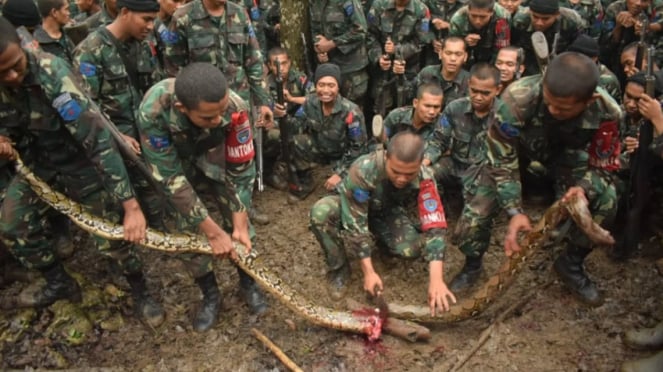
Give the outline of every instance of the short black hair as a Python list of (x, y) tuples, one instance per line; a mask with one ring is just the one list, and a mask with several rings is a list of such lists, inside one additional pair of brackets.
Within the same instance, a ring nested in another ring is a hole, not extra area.
[(175, 84), (175, 93), (179, 102), (187, 109), (196, 109), (201, 102), (217, 103), (226, 96), (228, 89), (228, 84), (226, 78), (220, 70), (210, 63), (196, 62), (186, 66), (181, 69), (176, 77)]
[(463, 45), (465, 51), (467, 51), (467, 45), (464, 39), (460, 37), (456, 36), (452, 36), (445, 38), (442, 42), (442, 50), (444, 50), (449, 42), (461, 42)]
[(525, 57), (525, 53), (523, 49), (522, 48), (511, 45), (499, 49), (498, 54), (502, 51), (511, 51), (516, 53), (517, 55), (517, 60), (516, 62), (521, 65), (525, 64), (524, 63)]
[(408, 131), (402, 131), (395, 134), (390, 140), (387, 146), (387, 157), (393, 156), (400, 161), (405, 163), (422, 162), (425, 150), (425, 142), (421, 136), (415, 133)]
[(10, 44), (15, 44), (20, 45), (20, 40), (17, 33), (15, 28), (10, 21), (0, 15), (0, 53), (4, 52)]
[(488, 9), (493, 10), (495, 4), (495, 0), (469, 0), (468, 3), (468, 10), (469, 8), (480, 9)]
[(443, 96), (444, 92), (440, 85), (436, 83), (431, 82), (429, 83), (421, 84), (417, 89), (416, 97), (417, 99), (421, 99), (422, 98), (424, 94), (429, 94), (435, 96)]
[(42, 18), (48, 17), (53, 9), (58, 10), (62, 8), (66, 4), (65, 0), (37, 0), (37, 4), (39, 12)]
[(479, 80), (487, 80), (492, 79), (496, 87), (501, 83), (501, 75), (499, 69), (493, 65), (485, 62), (480, 62), (475, 64), (474, 64), (470, 70), (470, 76), (478, 79)]
[(274, 47), (268, 51), (268, 60), (271, 61), (272, 57), (279, 55), (285, 55), (289, 58), (291, 57), (286, 49), (279, 46), (275, 46), (277, 47)]
[(562, 98), (573, 97), (582, 100), (588, 100), (593, 96), (599, 81), (599, 71), (595, 62), (585, 55), (575, 52), (564, 52), (553, 59), (547, 68), (543, 81), (543, 85), (553, 96)]

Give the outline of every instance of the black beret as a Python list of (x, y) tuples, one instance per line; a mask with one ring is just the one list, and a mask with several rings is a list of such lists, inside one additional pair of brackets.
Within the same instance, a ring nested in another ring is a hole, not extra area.
[(554, 14), (558, 13), (560, 8), (558, 0), (531, 0), (529, 3), (529, 9), (534, 12), (542, 14)]
[(122, 8), (126, 8), (131, 11), (142, 12), (158, 12), (160, 8), (159, 3), (155, 0), (117, 0), (117, 4), (116, 6), (118, 10)]
[(584, 34), (580, 34), (573, 43), (569, 46), (568, 51), (577, 52), (585, 55), (591, 58), (599, 56), (599, 45), (597, 41), (591, 37)]
[(2, 15), (16, 27), (24, 26), (27, 27), (34, 27), (41, 24), (41, 17), (34, 1), (30, 0), (7, 0), (2, 9)]

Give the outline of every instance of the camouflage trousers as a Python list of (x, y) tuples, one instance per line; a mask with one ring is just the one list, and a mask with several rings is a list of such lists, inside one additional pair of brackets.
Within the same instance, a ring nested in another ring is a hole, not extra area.
[[(380, 245), (384, 247), (387, 253), (396, 256), (409, 259), (417, 258), (421, 256), (425, 243), (417, 220), (409, 218), (408, 213), (404, 208), (396, 207), (384, 211), (378, 216), (373, 215), (369, 216), (369, 230), (374, 236)], [(323, 198), (316, 202), (310, 211), (310, 228), (321, 246), (329, 269), (335, 270), (341, 267), (347, 262), (347, 258), (344, 243), (345, 234), (343, 225), (340, 196), (332, 195)]]
[(340, 92), (342, 96), (352, 101), (360, 107), (363, 107), (364, 101), (368, 88), (369, 76), (365, 69), (361, 70), (342, 74), (341, 79), (343, 83), (340, 88)]
[[(198, 172), (188, 180), (198, 195), (203, 201), (211, 216), (220, 216), (222, 221), (216, 221), (227, 233), (232, 234), (233, 227), (232, 222), (232, 211), (228, 200), (225, 193), (226, 185), (223, 183), (205, 176), (202, 172)], [(210, 255), (200, 254), (185, 253), (177, 256), (179, 257), (192, 277), (197, 278), (201, 277), (213, 270), (213, 263), (214, 257)], [(255, 166), (252, 166), (235, 177), (238, 184), (236, 186), (241, 202), (250, 209), (254, 182), (256, 174)], [(179, 214), (175, 212), (177, 231), (198, 232), (198, 226), (193, 224)], [(253, 244), (256, 236), (254, 228), (249, 219), (249, 233)]]
[(311, 168), (311, 163), (328, 164), (333, 161), (341, 158), (341, 155), (337, 156), (331, 156), (320, 151), (320, 148), (311, 135), (307, 134), (297, 134), (291, 138), (291, 155), (293, 164), (298, 171), (304, 171)]
[[(54, 249), (54, 237), (52, 230), (44, 226), (49, 223), (45, 217), (52, 209), (37, 196), (22, 177), (16, 175), (9, 185), (0, 212), (0, 233), (5, 244), (22, 264), (29, 268), (39, 269), (50, 265), (55, 261)], [(99, 182), (95, 180), (96, 172), (90, 168), (94, 175), (88, 173), (74, 177), (58, 176), (54, 183), (55, 188), (65, 192), (70, 198), (86, 206), (95, 215), (116, 223), (122, 223), (122, 207), (110, 197)], [(136, 255), (134, 245), (124, 241), (109, 241), (98, 237), (94, 237), (97, 247), (101, 253), (115, 260), (125, 274), (139, 272), (142, 268), (142, 263)]]

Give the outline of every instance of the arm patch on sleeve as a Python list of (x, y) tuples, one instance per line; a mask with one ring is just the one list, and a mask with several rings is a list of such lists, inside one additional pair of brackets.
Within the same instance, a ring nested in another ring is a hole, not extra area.
[(91, 77), (95, 75), (96, 75), (96, 71), (97, 69), (95, 65), (91, 63), (87, 62), (81, 62), (79, 67), (79, 71), (83, 76), (87, 77)]
[(52, 104), (53, 106), (58, 112), (61, 118), (66, 121), (72, 121), (77, 120), (81, 113), (82, 113), (82, 109), (79, 103), (73, 98), (69, 92), (63, 93), (54, 100)]

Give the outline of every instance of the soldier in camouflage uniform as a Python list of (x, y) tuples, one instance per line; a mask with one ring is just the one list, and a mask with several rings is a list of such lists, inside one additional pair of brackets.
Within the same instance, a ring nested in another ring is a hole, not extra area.
[[(131, 185), (121, 157), (112, 144), (113, 140), (100, 113), (90, 108), (90, 100), (80, 81), (65, 61), (32, 47), (21, 48), (18, 37), (10, 23), (0, 17), (0, 69), (3, 73), (0, 82), (0, 99), (2, 105), (0, 133), (7, 138), (4, 142), (3, 158), (12, 157), (11, 141), (16, 144), (16, 149), (36, 175), (72, 199), (88, 207), (91, 213), (116, 223), (124, 220), (124, 241), (109, 241), (96, 237), (99, 250), (117, 261), (132, 288), (135, 310), (138, 316), (154, 327), (163, 321), (163, 310), (149, 295), (142, 272), (142, 264), (134, 252), (134, 246), (128, 242), (138, 243), (145, 238), (146, 222)], [(54, 255), (52, 237), (44, 228), (44, 214), (48, 209), (22, 177), (15, 177), (9, 187), (0, 212), (0, 236), (16, 257), (27, 267), (42, 270), (47, 283), (41, 290), (25, 299), (25, 305), (46, 306), (60, 299), (80, 300), (80, 290), (75, 280), (69, 276)]]
[[(597, 223), (609, 224), (614, 217), (617, 201), (613, 179), (615, 171), (619, 169), (619, 138), (617, 125), (622, 114), (618, 105), (603, 88), (598, 87), (599, 73), (596, 64), (586, 56), (571, 51), (560, 55), (551, 61), (543, 78), (538, 75), (525, 78), (510, 85), (500, 98), (512, 109), (523, 126), (519, 131), (520, 148), (526, 158), (539, 162), (545, 166), (558, 196), (566, 198), (575, 195), (588, 198), (590, 211)], [(555, 260), (554, 268), (564, 284), (583, 302), (595, 306), (602, 302), (601, 294), (585, 272), (583, 266), (584, 259), (591, 251), (591, 242), (577, 227), (572, 226), (567, 236), (568, 240), (565, 252)]]
[(292, 196), (291, 201), (305, 198), (312, 191), (314, 186), (311, 176), (310, 162), (325, 163), (334, 162), (333, 173), (325, 182), (325, 188), (332, 191), (346, 174), (349, 167), (359, 156), (367, 152), (367, 139), (363, 114), (357, 105), (339, 94), (340, 86), (340, 68), (333, 64), (322, 64), (317, 67), (315, 74), (315, 94), (308, 95), (302, 107), (304, 120), (303, 133), (291, 137), (291, 157), (299, 179), (302, 183), (302, 189), (289, 189)]
[[(450, 288), (455, 292), (469, 288), (479, 278), (482, 268), (482, 258), (489, 246), (492, 226), (502, 209), (511, 217), (509, 232), (529, 228), (529, 220), (523, 213), (520, 199), (521, 189), (518, 171), (518, 160), (515, 148), (518, 123), (510, 109), (497, 96), (500, 90), (500, 73), (497, 68), (486, 63), (478, 63), (470, 70), (469, 95), (454, 101), (445, 107), (441, 118), (442, 142), (436, 152), (440, 155), (449, 153), (443, 157), (432, 158), (436, 178), (444, 184), (461, 183), (463, 192), (464, 207), (456, 228), (455, 234), (460, 241), (459, 248), (465, 256), (465, 264), (460, 273), (451, 281)], [(507, 234), (507, 238), (513, 239), (507, 244), (513, 244), (516, 236)]]
[(423, 164), (427, 166), (431, 164), (431, 159), (438, 159), (441, 155), (438, 151), (441, 146), (442, 136), (440, 123), (442, 108), (443, 96), (443, 92), (439, 85), (432, 83), (422, 85), (418, 88), (417, 95), (413, 101), (412, 106), (408, 106), (394, 109), (388, 114), (383, 123), (384, 127), (384, 135), (388, 140), (398, 133), (404, 131), (409, 131), (420, 135), (426, 144), (426, 149), (424, 155)]
[[(382, 279), (373, 269), (371, 256), (376, 240), (386, 248), (388, 254), (410, 259), (422, 256), (429, 262), (429, 273), (428, 301), (432, 317), (438, 312), (449, 310), (449, 301), (455, 302), (455, 298), (443, 281), (443, 260), (446, 243), (444, 236), (447, 225), (442, 204), (433, 178), (429, 168), (422, 165), (425, 143), (417, 134), (402, 131), (393, 137), (386, 151), (380, 150), (361, 157), (354, 163), (338, 188), (338, 194), (321, 198), (311, 209), (310, 226), (324, 252), (329, 272), (328, 276), (332, 298), (339, 299), (343, 296), (350, 274), (346, 251), (359, 258), (363, 276), (363, 288), (372, 295), (379, 295), (384, 289)], [(414, 217), (418, 211), (418, 218)]]
[(463, 38), (468, 46), (468, 51), (469, 55), (467, 64), (468, 68), (478, 62), (486, 62), (490, 63), (494, 62), (497, 52), (502, 48), (510, 45), (510, 15), (505, 9), (493, 0), (470, 0), (467, 5), (458, 10), (452, 18), (449, 35)]
[(367, 71), (368, 59), (366, 46), (367, 30), (367, 22), (359, 0), (314, 0), (309, 2), (310, 20), (310, 29), (318, 62), (323, 63), (329, 62), (337, 65), (341, 70), (341, 95), (346, 98), (362, 106), (368, 87), (369, 76)]
[(464, 97), (467, 93), (469, 77), (469, 72), (462, 68), (467, 59), (467, 55), (465, 42), (461, 38), (455, 37), (447, 37), (442, 44), (442, 49), (439, 56), (442, 63), (437, 65), (428, 66), (421, 70), (414, 80), (414, 91), (422, 85), (430, 83), (436, 83), (443, 89), (444, 95), (443, 108), (450, 102), (458, 98)]
[(100, 11), (92, 15), (88, 18), (83, 21), (87, 27), (89, 33), (94, 31), (101, 27), (111, 24), (118, 14), (117, 1), (119, 0), (104, 0)]
[(463, 5), (462, 1), (452, 0), (423, 0), (423, 3), (429, 8), (431, 15), (431, 23), (429, 39), (431, 43), (424, 46), (422, 53), (422, 66), (437, 64), (439, 60), (439, 53), (442, 48), (442, 42), (448, 34), (450, 25), (450, 21), (452, 17)]
[(34, 38), (39, 44), (42, 50), (55, 55), (71, 63), (73, 50), (75, 46), (69, 37), (63, 32), (62, 28), (70, 22), (68, 3), (64, 0), (39, 0), (38, 7), (42, 17), (42, 24), (36, 28), (33, 34)]
[(558, 54), (566, 50), (579, 34), (585, 33), (587, 27), (584, 21), (575, 11), (565, 8), (560, 8), (558, 1), (538, 0), (531, 0), (529, 7), (518, 13), (512, 18), (512, 45), (523, 48), (525, 55), (525, 76), (541, 73), (531, 41), (531, 35), (537, 31), (541, 32), (545, 35), (550, 55)]
[[(274, 105), (273, 109), (275, 117), (287, 125), (290, 135), (297, 133), (302, 129), (304, 113), (302, 106), (306, 100), (306, 95), (314, 92), (313, 84), (309, 80), (306, 75), (293, 67), (289, 54), (286, 50), (280, 47), (274, 47), (268, 54), (268, 62), (269, 74), (266, 79)], [(265, 179), (267, 184), (277, 189), (285, 191), (288, 185), (276, 169), (276, 161), (281, 151), (281, 127), (267, 131), (264, 141), (263, 155), (265, 159)], [(279, 65), (283, 86), (284, 105), (278, 104), (277, 85), (276, 79), (277, 69), (277, 61)]]
[(76, 7), (77, 11), (71, 13), (72, 18), (75, 23), (79, 23), (83, 22), (88, 18), (102, 10), (100, 3), (101, 0), (75, 0)]
[(165, 48), (165, 40), (170, 40), (175, 36), (169, 29), (173, 14), (179, 7), (183, 6), (186, 2), (185, 0), (160, 0), (159, 3), (160, 7), (158, 15), (154, 22), (154, 27), (153, 31), (159, 65), (161, 70), (165, 72), (165, 64), (164, 60)]
[[(383, 106), (387, 109), (395, 107), (396, 103), (391, 99), (393, 95), (393, 85), (384, 85), (391, 75), (395, 75), (401, 90), (405, 89), (404, 85), (406, 81), (412, 80), (420, 70), (420, 55), (422, 46), (431, 41), (430, 30), (430, 12), (421, 0), (375, 0), (367, 16), (369, 31), (367, 41), (369, 64), (369, 68), (373, 69), (373, 79), (371, 90), (371, 96), (376, 102), (378, 106)], [(381, 111), (379, 107), (375, 107), (374, 112)], [(379, 99), (387, 100), (380, 104)], [(386, 94), (381, 97), (382, 93)]]
[(516, 13), (525, 7), (522, 5), (523, 1), (521, 0), (498, 0), (498, 4), (502, 6), (509, 14), (510, 15), (510, 19), (512, 20)]
[(588, 28), (588, 35), (595, 39), (598, 39), (601, 33), (602, 26), (602, 22), (604, 15), (603, 7), (600, 0), (560, 0), (560, 7), (574, 10), (585, 22)]
[[(154, 41), (146, 38), (152, 35), (153, 23), (160, 5), (154, 0), (117, 0), (119, 14), (109, 26), (100, 27), (79, 44), (75, 51), (75, 66), (86, 81), (92, 98), (96, 100), (124, 137), (126, 142), (136, 153), (140, 154), (136, 124), (139, 106), (144, 94), (155, 82), (160, 80)], [(163, 216), (161, 212), (161, 200), (140, 169), (135, 165), (129, 165), (128, 170), (141, 202), (148, 215), (148, 222), (152, 227), (163, 228)]]
[(270, 9), (275, 6), (273, 0), (230, 0), (244, 7), (250, 17), (256, 37), (260, 46), (261, 52), (264, 58), (267, 54), (267, 39), (265, 31), (267, 24), (267, 19)]
[[(238, 183), (253, 183), (253, 178), (245, 179), (247, 159), (254, 156), (251, 138), (251, 127), (248, 120), (248, 105), (235, 93), (228, 88), (228, 84), (222, 73), (213, 65), (205, 63), (192, 63), (181, 70), (176, 79), (170, 78), (157, 83), (147, 92), (141, 105), (138, 123), (143, 154), (153, 172), (154, 177), (159, 181), (171, 207), (175, 211), (178, 230), (201, 231), (207, 238), (214, 254), (224, 256), (236, 256), (230, 236), (226, 231), (232, 231), (232, 238), (251, 249), (254, 234), (248, 222), (248, 206), (244, 203)], [(207, 331), (216, 324), (222, 299), (213, 270), (211, 255), (184, 255), (186, 266), (203, 293), (203, 302), (193, 322), (194, 330), (201, 332)], [(262, 313), (268, 308), (253, 279), (238, 268), (241, 293), (253, 312)], [(211, 193), (214, 202), (209, 205), (220, 209), (223, 219), (222, 227), (213, 220), (200, 195), (205, 189)]]
[(524, 72), (525, 67), (524, 62), (524, 53), (522, 49), (514, 46), (509, 46), (502, 49), (498, 53), (495, 62), (495, 66), (500, 71), (501, 87), (502, 91), (509, 85), (520, 78)]
[(622, 96), (620, 84), (617, 76), (598, 60), (599, 54), (599, 46), (596, 40), (587, 35), (579, 35), (573, 43), (569, 46), (568, 51), (571, 51), (581, 53), (591, 58), (598, 66), (600, 75), (599, 80), (599, 86), (605, 89), (617, 102), (621, 101)]

